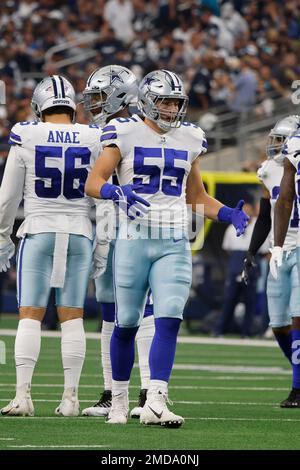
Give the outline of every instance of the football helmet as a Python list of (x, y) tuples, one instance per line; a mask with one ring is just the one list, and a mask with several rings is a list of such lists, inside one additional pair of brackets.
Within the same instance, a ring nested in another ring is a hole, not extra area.
[(93, 122), (101, 126), (103, 126), (108, 118), (123, 109), (131, 103), (137, 100), (138, 89), (137, 78), (128, 68), (117, 65), (109, 65), (96, 70), (91, 74), (87, 81), (85, 90), (83, 92), (83, 102), (85, 110), (91, 113)]
[(76, 107), (75, 100), (75, 91), (72, 85), (65, 77), (58, 75), (53, 75), (45, 78), (35, 87), (31, 102), (31, 106), (38, 120), (41, 120), (42, 112), (49, 108), (57, 106), (63, 106), (70, 107), (73, 111), (73, 119), (74, 121)]
[(296, 115), (291, 115), (278, 121), (275, 125), (271, 130), (268, 137), (266, 148), (266, 152), (268, 159), (274, 159), (277, 163), (282, 164), (284, 160), (284, 156), (282, 153), (283, 146), (286, 139), (295, 133), (300, 127), (300, 116)]
[[(148, 74), (143, 78), (139, 87), (139, 96), (138, 106), (143, 115), (150, 120), (156, 123), (162, 130), (167, 131), (173, 128), (179, 127), (183, 121), (186, 114), (188, 103), (188, 98), (184, 90), (184, 86), (182, 81), (175, 73), (165, 70), (156, 70)], [(161, 111), (157, 106), (158, 103), (162, 103), (169, 99), (178, 99), (179, 102), (178, 111)], [(168, 119), (164, 118), (167, 114)]]

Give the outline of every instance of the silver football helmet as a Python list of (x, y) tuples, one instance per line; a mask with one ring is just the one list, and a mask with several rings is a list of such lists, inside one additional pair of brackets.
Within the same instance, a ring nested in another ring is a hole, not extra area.
[[(184, 90), (184, 86), (182, 81), (175, 73), (165, 70), (156, 70), (148, 74), (143, 78), (139, 87), (139, 97), (138, 106), (143, 115), (158, 125), (162, 130), (167, 131), (173, 128), (179, 127), (183, 121), (186, 114), (188, 103), (188, 98)], [(168, 112), (159, 110), (157, 106), (158, 103), (162, 104), (164, 100), (178, 99), (179, 103), (178, 110)]]
[(108, 118), (123, 109), (132, 102), (137, 100), (138, 89), (137, 78), (128, 68), (117, 65), (109, 65), (96, 70), (91, 74), (87, 81), (85, 90), (83, 92), (83, 101), (85, 110), (90, 112), (92, 116), (92, 120), (98, 125), (103, 126)]
[(300, 116), (296, 115), (291, 115), (278, 121), (275, 125), (271, 130), (268, 137), (266, 148), (266, 153), (269, 159), (274, 159), (277, 163), (282, 164), (284, 160), (284, 156), (282, 153), (283, 146), (286, 139), (295, 133), (300, 127)]
[(73, 118), (74, 120), (76, 107), (75, 100), (75, 91), (72, 85), (65, 77), (58, 75), (53, 75), (45, 78), (35, 87), (31, 102), (31, 106), (38, 120), (41, 120), (42, 112), (49, 108), (57, 106), (63, 106), (70, 107), (73, 111)]

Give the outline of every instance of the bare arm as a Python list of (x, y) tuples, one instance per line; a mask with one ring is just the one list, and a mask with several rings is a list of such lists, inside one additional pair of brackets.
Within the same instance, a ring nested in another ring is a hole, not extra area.
[(280, 187), (280, 192), (275, 206), (274, 221), (274, 246), (283, 246), (286, 234), (288, 229), (290, 218), (295, 196), (295, 181), (294, 181), (296, 169), (289, 160), (285, 157), (284, 164), (284, 172)]
[(205, 189), (200, 173), (199, 162), (197, 158), (192, 165), (191, 171), (187, 180), (187, 194), (186, 198), (187, 204), (192, 205), (192, 210), (195, 212), (199, 212), (203, 214), (203, 205), (204, 207), (204, 216), (208, 218), (213, 220), (217, 220), (218, 213), (223, 204), (216, 199), (208, 195)]
[(97, 160), (85, 183), (85, 193), (89, 196), (100, 199), (100, 190), (104, 183), (106, 183), (117, 167), (121, 159), (120, 151), (118, 147), (105, 147), (103, 151)]

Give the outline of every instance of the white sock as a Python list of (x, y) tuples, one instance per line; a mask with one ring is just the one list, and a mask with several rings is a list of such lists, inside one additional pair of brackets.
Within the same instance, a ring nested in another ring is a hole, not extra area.
[(61, 323), (61, 333), (62, 331), (61, 345), (62, 361), (64, 372), (64, 390), (71, 389), (75, 390), (75, 395), (77, 393), (81, 372), (84, 361), (86, 349), (86, 340), (82, 318), (78, 318)]
[(112, 395), (117, 395), (120, 393), (126, 392), (128, 396), (129, 385), (129, 381), (118, 381), (112, 380)]
[(104, 390), (112, 390), (112, 372), (110, 354), (110, 343), (112, 334), (114, 327), (114, 322), (103, 321), (102, 323), (101, 338), (101, 359), (103, 372), (104, 386)]
[(147, 397), (148, 396), (152, 393), (156, 393), (158, 390), (167, 394), (168, 392), (168, 382), (167, 382), (160, 380), (150, 380), (149, 388)]
[(154, 320), (154, 316), (150, 314), (150, 316), (143, 318), (136, 336), (138, 355), (140, 373), (141, 383), (141, 389), (149, 389), (150, 376), (149, 359), (149, 354), (154, 334), (155, 329)]
[(39, 355), (41, 342), (41, 322), (37, 320), (24, 318), (20, 320), (18, 326), (15, 342), (15, 352), (16, 374), (16, 380), (17, 396), (24, 396), (29, 389), (30, 391), (31, 382), (34, 369), (36, 363)]

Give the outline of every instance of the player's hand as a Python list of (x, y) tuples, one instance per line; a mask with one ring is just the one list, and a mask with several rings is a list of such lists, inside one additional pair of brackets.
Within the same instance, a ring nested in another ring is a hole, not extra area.
[(98, 241), (95, 247), (93, 254), (92, 270), (90, 278), (95, 279), (101, 276), (106, 270), (109, 251), (110, 243), (108, 240), (100, 240), (102, 241)]
[(127, 215), (132, 221), (137, 217), (143, 217), (148, 211), (147, 207), (150, 207), (150, 203), (141, 197), (137, 195), (134, 191), (135, 189), (139, 189), (140, 185), (132, 185), (130, 184), (122, 186), (113, 185), (105, 182), (101, 189), (100, 194), (103, 199), (112, 199)]
[(0, 240), (0, 272), (4, 271), (5, 273), (10, 267), (10, 258), (14, 255), (15, 251), (15, 246), (10, 237), (6, 238), (7, 237), (1, 237)]
[(272, 254), (270, 261), (270, 271), (274, 279), (278, 280), (278, 268), (280, 268), (282, 264), (283, 254), (283, 248), (279, 246), (275, 246), (274, 248), (270, 250)]
[(242, 281), (246, 284), (244, 285), (248, 285), (249, 279), (253, 268), (257, 266), (255, 262), (255, 257), (249, 252), (247, 252), (246, 257), (244, 260), (244, 267), (242, 273)]
[(244, 233), (249, 221), (249, 217), (242, 209), (244, 204), (244, 200), (240, 200), (235, 208), (231, 208), (226, 206), (222, 206), (219, 211), (217, 217), (220, 222), (224, 222), (233, 224), (236, 229), (236, 233), (237, 237), (238, 237)]

